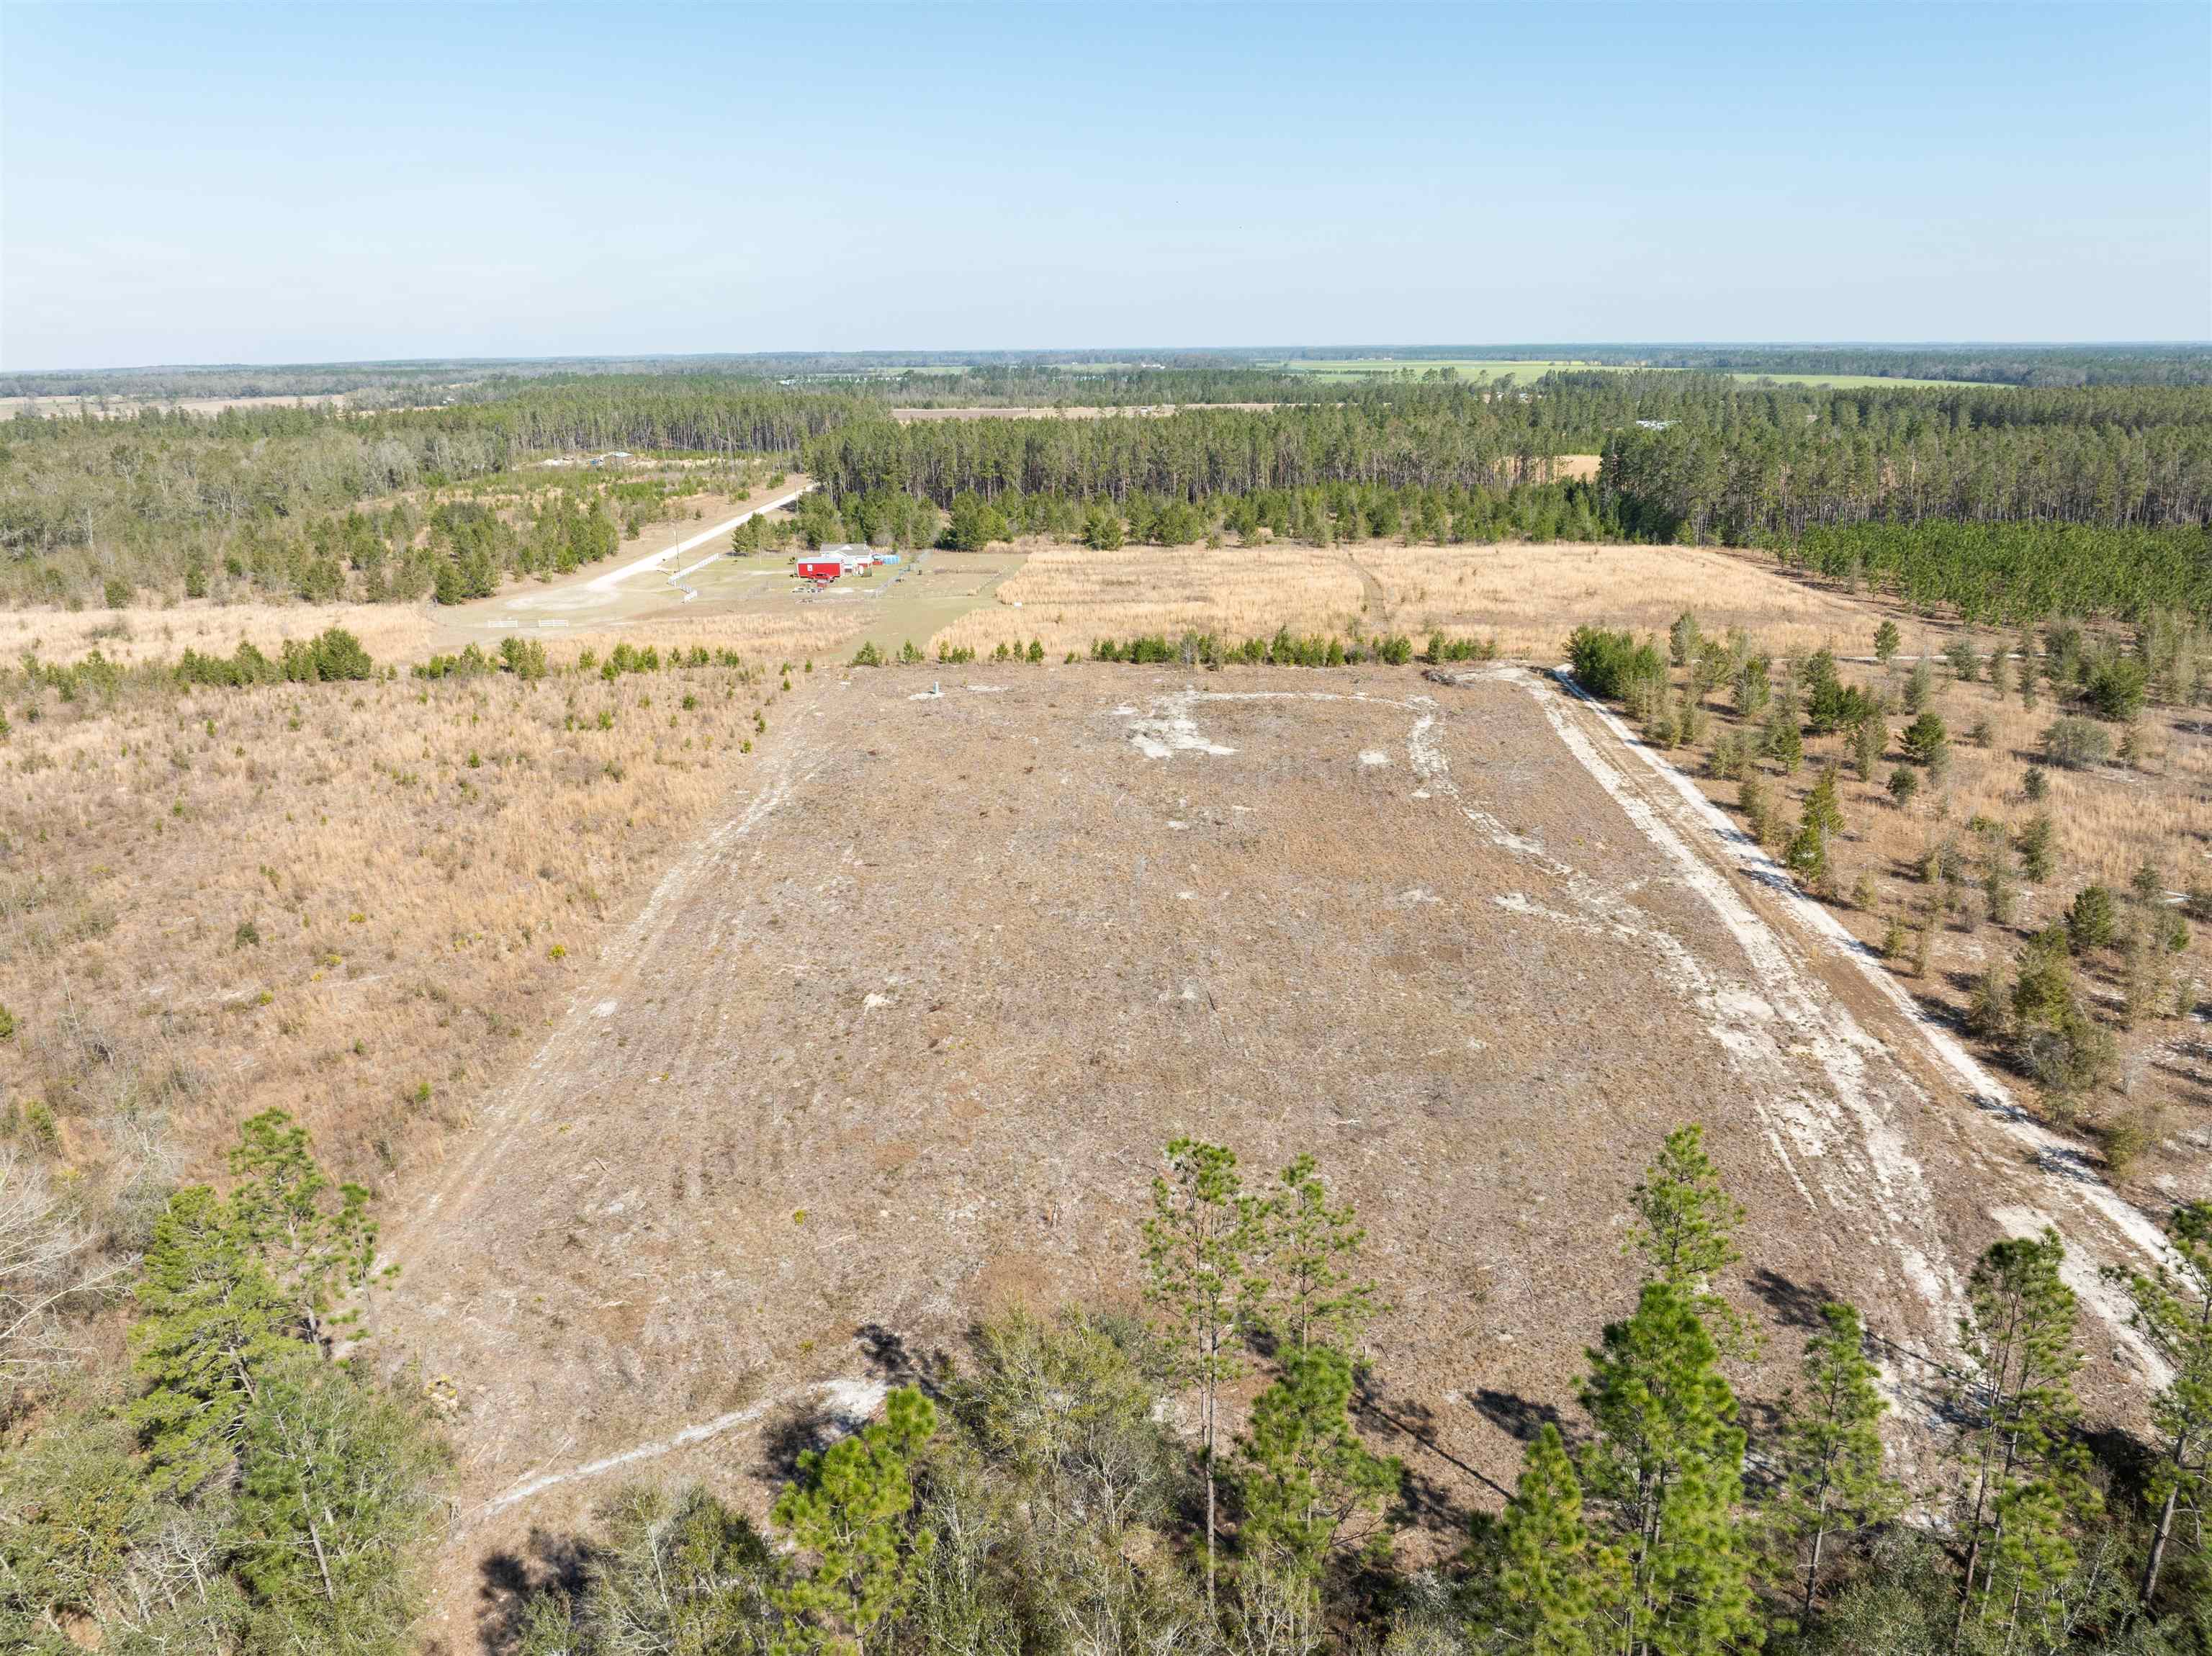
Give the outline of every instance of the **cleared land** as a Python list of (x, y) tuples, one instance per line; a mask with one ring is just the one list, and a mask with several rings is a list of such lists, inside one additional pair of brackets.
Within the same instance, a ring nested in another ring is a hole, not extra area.
[(1087, 652), (1094, 639), (1207, 630), (1238, 640), (1287, 625), (1293, 632), (1425, 635), (1439, 628), (1455, 637), (1495, 638), (1503, 654), (1554, 663), (1573, 627), (1585, 624), (1661, 633), (1684, 608), (1695, 608), (1710, 632), (1740, 626), (1773, 649), (1857, 646), (1879, 618), (1857, 601), (1784, 577), (1768, 561), (1709, 549), (1568, 543), (1438, 546), (1372, 542), (1328, 549), (1288, 543), (1226, 549), (1129, 546), (1109, 552), (1041, 543), (996, 594), (997, 606), (971, 612), (939, 636), (987, 655), (1000, 643), (1041, 639), (1051, 656)]
[[(1929, 1419), (1928, 1353), (1946, 1349), (1966, 1268), (1988, 1240), (2052, 1219), (2083, 1272), (2129, 1254), (2144, 1224), (2056, 1141), (1982, 1100), (1853, 957), (1807, 927), (1792, 895), (1728, 874), (1712, 826), (1587, 707), (1524, 669), (1486, 669), (1441, 685), (1413, 671), (1176, 673), (1085, 665), (817, 675), (630, 926), (577, 980), (551, 1034), (446, 1167), (416, 1181), (386, 1239), (404, 1274), (375, 1315), (383, 1356), (453, 1388), (465, 1482), (446, 1568), (448, 1616), (465, 1616), (477, 1559), (534, 1526), (573, 1524), (611, 1477), (695, 1475), (765, 1498), (763, 1430), (855, 1405), (994, 1308), (1125, 1300), (1132, 1293), (1136, 1221), (1160, 1142), (1185, 1131), (1229, 1143), (1261, 1168), (1310, 1149), (1358, 1205), (1390, 1310), (1373, 1334), (1381, 1414), (1369, 1421), (1437, 1491), (1469, 1501), (1511, 1476), (1529, 1422), (1565, 1404), (1583, 1347), (1633, 1281), (1616, 1247), (1638, 1168), (1669, 1125), (1705, 1121), (1728, 1183), (1749, 1205), (1743, 1309), (1777, 1332), (1746, 1388), (1778, 1391), (1797, 1325), (1826, 1293), (1848, 1290), (1883, 1337), (1905, 1421)], [(2096, 1324), (2088, 1389), (2102, 1410), (2128, 1410), (2142, 1360), (2121, 1330)]]

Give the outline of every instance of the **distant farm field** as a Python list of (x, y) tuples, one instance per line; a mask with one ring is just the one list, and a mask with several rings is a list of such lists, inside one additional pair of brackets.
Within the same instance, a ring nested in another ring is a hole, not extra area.
[[(1304, 359), (1257, 365), (1320, 378), (1352, 381), (1409, 370), (1418, 373), (1451, 367), (1463, 379), (1534, 378), (1553, 372), (1626, 372), (1631, 365), (1570, 360), (1438, 359), (1374, 357), (1342, 359)], [(1747, 384), (1765, 381), (1784, 385), (1832, 386), (1839, 389), (1925, 387), (1969, 384), (1977, 382), (1841, 373), (1833, 374), (1736, 373), (1728, 376)]]

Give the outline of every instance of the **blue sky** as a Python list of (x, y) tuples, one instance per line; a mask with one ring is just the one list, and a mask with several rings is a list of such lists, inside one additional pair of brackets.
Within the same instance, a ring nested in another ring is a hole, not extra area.
[(7, 0), (0, 27), (0, 367), (741, 350), (1615, 340), (2201, 339), (2212, 336), (2212, 5), (1818, 4), (736, 6), (37, 5)]

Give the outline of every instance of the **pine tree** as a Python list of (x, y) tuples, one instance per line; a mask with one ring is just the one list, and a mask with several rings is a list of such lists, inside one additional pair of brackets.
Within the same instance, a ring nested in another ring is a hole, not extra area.
[(1580, 1398), (1600, 1434), (1583, 1458), (1583, 1483), (1589, 1498), (1606, 1503), (1625, 1558), (1626, 1589), (1614, 1649), (1670, 1656), (1700, 1656), (1759, 1644), (1763, 1635), (1748, 1580), (1749, 1559), (1734, 1512), (1741, 1498), (1745, 1434), (1735, 1425), (1736, 1401), (1717, 1367), (1718, 1354), (1691, 1294), (1664, 1279), (1645, 1283), (1634, 1317), (1607, 1326)]
[(1143, 1226), (1147, 1301), (1153, 1306), (1182, 1379), (1200, 1387), (1204, 1473), (1206, 1489), (1206, 1564), (1209, 1606), (1213, 1601), (1217, 1532), (1217, 1470), (1219, 1387), (1243, 1369), (1237, 1343), (1257, 1319), (1262, 1282), (1253, 1274), (1252, 1261), (1264, 1239), (1264, 1204), (1242, 1194), (1236, 1156), (1225, 1148), (1181, 1137), (1165, 1146), (1169, 1171), (1153, 1180), (1151, 1214)]
[(1853, 726), (1853, 767), (1862, 781), (1872, 783), (1887, 745), (1888, 731), (1886, 723), (1879, 713), (1869, 712)]
[(869, 1634), (909, 1598), (933, 1538), (926, 1530), (907, 1539), (902, 1524), (914, 1503), (911, 1462), (937, 1428), (935, 1406), (915, 1387), (892, 1391), (885, 1399), (884, 1418), (821, 1451), (806, 1450), (799, 1458), (797, 1479), (784, 1487), (773, 1507), (773, 1520), (814, 1563), (775, 1592), (775, 1601), (793, 1619), (790, 1650), (864, 1653)]
[(1489, 1625), (1504, 1635), (1511, 1649), (1539, 1656), (1594, 1656), (1612, 1647), (1604, 1631), (1623, 1611), (1623, 1559), (1618, 1550), (1599, 1543), (1583, 1520), (1582, 1489), (1557, 1427), (1547, 1421), (1529, 1447), (1516, 1487), (1495, 1526), (1496, 1563)]
[(1802, 1617), (1810, 1617), (1818, 1591), (1826, 1541), (1838, 1531), (1864, 1528), (1892, 1514), (1901, 1505), (1900, 1493), (1883, 1472), (1879, 1422), (1887, 1405), (1878, 1386), (1879, 1370), (1864, 1350), (1864, 1329), (1858, 1312), (1849, 1304), (1832, 1302), (1821, 1307), (1826, 1329), (1808, 1340), (1802, 1358), (1803, 1395), (1789, 1400), (1780, 1438), (1779, 1517), (1784, 1535), (1807, 1549), (1800, 1607)]
[(1289, 1342), (1300, 1348), (1313, 1343), (1332, 1345), (1349, 1354), (1357, 1351), (1365, 1324), (1381, 1309), (1373, 1282), (1356, 1275), (1358, 1251), (1365, 1235), (1349, 1202), (1332, 1206), (1312, 1155), (1302, 1154), (1279, 1173), (1280, 1190), (1267, 1207), (1265, 1240), (1268, 1316)]
[(1985, 1249), (1968, 1283), (1969, 1315), (1959, 1322), (1963, 1364), (1951, 1383), (1950, 1410), (1960, 1429), (1955, 1451), (1968, 1478), (1960, 1522), (1967, 1549), (1954, 1640), (1956, 1647), (1977, 1605), (1985, 1623), (1994, 1601), (2006, 1598), (2008, 1628), (2016, 1623), (2021, 1603), (2040, 1585), (2064, 1575), (2070, 1556), (2061, 1529), (2069, 1509), (2094, 1502), (2082, 1479), (2082, 1453), (2072, 1439), (2077, 1410), (2071, 1380), (2081, 1358), (2073, 1344), (2076, 1297), (2060, 1278), (2064, 1247), (2056, 1231), (2046, 1228), (2039, 1238), (2002, 1240)]
[(1747, 1356), (1755, 1345), (1741, 1319), (1712, 1287), (1719, 1274), (1741, 1257), (1732, 1240), (1745, 1209), (1722, 1188), (1717, 1170), (1703, 1149), (1701, 1125), (1690, 1123), (1671, 1131), (1631, 1196), (1639, 1221), (1631, 1232), (1630, 1244), (1646, 1256), (1645, 1280), (1661, 1282), (1680, 1290), (1700, 1316), (1711, 1319), (1723, 1348)]
[(2165, 1225), (2174, 1262), (2158, 1261), (2150, 1273), (2108, 1268), (2107, 1274), (2123, 1282), (2134, 1304), (2133, 1323), (2168, 1364), (2173, 1376), (2152, 1403), (2152, 1422), (2162, 1441), (2149, 1495), (2159, 1505), (2140, 1589), (2142, 1604), (2152, 1604), (2179, 1511), (2202, 1511), (2212, 1489), (2212, 1201), (2179, 1205)]
[(1885, 619), (1876, 628), (1874, 639), (1875, 652), (1879, 662), (1886, 667), (1894, 656), (1901, 641), (1899, 629), (1892, 620)]
[(1315, 1344), (1285, 1352), (1279, 1377), (1254, 1401), (1248, 1431), (1239, 1445), (1244, 1459), (1238, 1477), (1245, 1513), (1239, 1540), (1279, 1550), (1308, 1577), (1316, 1577), (1340, 1528), (1359, 1513), (1395, 1495), (1403, 1479), (1401, 1463), (1373, 1454), (1361, 1441), (1348, 1416), (1354, 1383), (1351, 1362), (1340, 1350)]
[(422, 1419), (347, 1366), (321, 1362), (309, 1347), (296, 1342), (259, 1377), (244, 1424), (234, 1544), (251, 1609), (253, 1648), (374, 1652), (398, 1649), (421, 1605), (422, 1580), (409, 1556), (432, 1531), (437, 1516), (433, 1486), (447, 1456)]
[(338, 1297), (371, 1284), (375, 1228), (366, 1215), (367, 1192), (356, 1185), (333, 1188), (313, 1160), (304, 1131), (273, 1109), (246, 1122), (230, 1162), (241, 1179), (227, 1198), (203, 1185), (173, 1193), (155, 1229), (137, 1291), (142, 1316), (132, 1331), (134, 1370), (144, 1388), (131, 1411), (162, 1485), (185, 1493), (227, 1471), (238, 1448), (247, 1410), (258, 1399), (258, 1375), (302, 1342), (326, 1358), (332, 1354), (336, 1330), (351, 1319), (333, 1313)]
[(1790, 697), (1785, 695), (1776, 698), (1762, 737), (1763, 752), (1780, 767), (1784, 774), (1794, 774), (1802, 761), (1803, 749), (1797, 714)]

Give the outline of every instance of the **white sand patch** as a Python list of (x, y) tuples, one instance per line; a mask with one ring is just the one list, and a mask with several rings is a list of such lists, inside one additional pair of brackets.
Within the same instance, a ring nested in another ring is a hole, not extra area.
[[(1633, 735), (1617, 718), (1586, 694), (1563, 667), (1555, 676), (1673, 790), (1686, 824), (1710, 832), (1747, 875), (1770, 889), (1816, 939), (1840, 953), (1917, 1028), (1942, 1065), (1958, 1077), (1970, 1099), (2025, 1147), (2052, 1190), (2063, 1192), (2086, 1216), (2101, 1220), (2115, 1240), (2129, 1244), (2148, 1259), (2169, 1258), (2162, 1233), (2149, 1216), (2129, 1204), (2096, 1174), (2082, 1145), (2033, 1121), (1951, 1034), (1927, 1016), (1893, 977), (1828, 911), (1800, 891), (1789, 874), (1752, 840), (1685, 775)], [(2124, 1304), (2110, 1293), (2082, 1296), (2124, 1340), (2133, 1340)], [(2078, 1228), (2068, 1239), (2069, 1256), (2092, 1279), (2101, 1259), (2082, 1242)], [(1554, 729), (1572, 728), (1563, 710), (1543, 696)], [(1707, 873), (1740, 908), (1742, 901), (1708, 868)], [(1873, 1044), (1853, 1023), (1849, 1032), (1854, 1044)], [(1775, 935), (1753, 915), (1753, 925)]]
[(1201, 735), (1189, 709), (1199, 693), (1185, 692), (1155, 701), (1148, 716), (1124, 715), (1136, 718), (1130, 730), (1130, 740), (1147, 759), (1165, 760), (1180, 752), (1194, 752), (1218, 756), (1234, 755), (1236, 749), (1213, 742)]
[(816, 1383), (685, 1428), (670, 1435), (568, 1470), (536, 1476), (485, 1504), (475, 1516), (488, 1518), (555, 1485), (595, 1477), (641, 1461), (659, 1458), (690, 1444), (705, 1441), (758, 1420), (783, 1403), (810, 1396), (849, 1431), (873, 1414), (886, 1395), (887, 1387), (879, 1381), (859, 1379), (839, 1379)]
[(1378, 749), (1364, 749), (1358, 754), (1358, 761), (1363, 767), (1387, 767), (1390, 762), (1389, 755)]
[[(2090, 1307), (2114, 1329), (2121, 1347), (2155, 1386), (2164, 1386), (2172, 1380), (2172, 1370), (2157, 1351), (2129, 1324), (2134, 1308), (2123, 1290), (2106, 1280), (2094, 1264), (2069, 1246), (2060, 1265), (2059, 1277), (2083, 1304)], [(2060, 1228), (2050, 1214), (2023, 1205), (1991, 1208), (1989, 1215), (2010, 1238), (2028, 1239), (2039, 1236), (2045, 1228)]]

